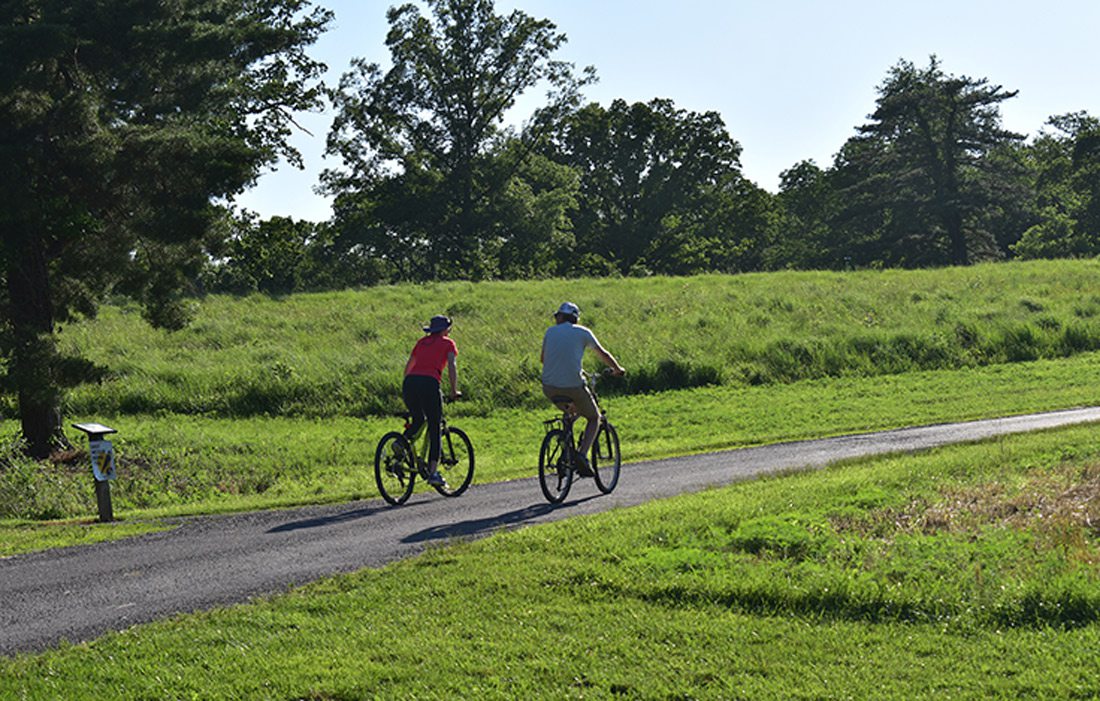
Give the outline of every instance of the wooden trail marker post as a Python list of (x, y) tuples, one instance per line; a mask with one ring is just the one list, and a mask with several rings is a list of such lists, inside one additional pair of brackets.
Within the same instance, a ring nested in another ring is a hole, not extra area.
[(88, 437), (91, 463), (95, 485), (95, 492), (100, 523), (113, 521), (113, 511), (110, 492), (110, 482), (115, 479), (115, 464), (113, 444), (103, 437), (109, 434), (117, 433), (117, 430), (98, 423), (78, 423), (71, 426), (86, 433)]

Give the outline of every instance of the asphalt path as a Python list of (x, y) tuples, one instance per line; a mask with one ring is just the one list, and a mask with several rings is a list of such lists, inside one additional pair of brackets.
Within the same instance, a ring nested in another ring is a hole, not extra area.
[[(534, 478), (487, 484), (474, 484), (462, 498), (448, 499), (431, 492), (417, 493), (403, 507), (390, 507), (379, 500), (181, 520), (172, 530), (99, 544), (46, 551), (0, 559), (0, 655), (44, 650), (64, 640), (76, 642), (176, 614), (244, 602), (254, 597), (278, 593), (325, 576), (378, 566), (419, 553), (432, 544), (484, 536), (501, 529), (537, 524), (639, 504), (655, 499), (789, 470), (818, 468), (844, 459), (911, 451), (1070, 424), (1100, 421), (1100, 406), (1047, 413), (786, 443), (677, 458), (626, 464), (615, 492), (601, 497), (591, 479), (576, 482), (564, 505), (547, 505)], [(629, 440), (624, 440), (624, 452), (629, 456)]]

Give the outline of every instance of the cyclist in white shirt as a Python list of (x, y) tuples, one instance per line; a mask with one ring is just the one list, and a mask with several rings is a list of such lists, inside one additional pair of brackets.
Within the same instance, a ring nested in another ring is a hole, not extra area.
[(614, 375), (623, 375), (625, 371), (615, 358), (600, 344), (590, 329), (578, 324), (580, 309), (572, 302), (564, 302), (555, 313), (555, 325), (548, 328), (544, 336), (540, 358), (543, 365), (542, 380), (544, 394), (552, 401), (554, 396), (568, 396), (577, 408), (577, 413), (586, 418), (586, 426), (578, 451), (580, 458), (579, 472), (584, 476), (592, 476), (587, 457), (599, 427), (599, 410), (584, 381), (582, 374), (582, 358), (586, 348), (592, 348), (601, 361), (610, 368)]

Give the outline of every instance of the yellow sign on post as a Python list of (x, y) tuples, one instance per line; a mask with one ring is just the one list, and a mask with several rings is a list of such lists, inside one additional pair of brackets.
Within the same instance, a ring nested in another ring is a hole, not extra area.
[(89, 440), (89, 447), (94, 478), (98, 481), (113, 481), (116, 476), (113, 444), (107, 440)]

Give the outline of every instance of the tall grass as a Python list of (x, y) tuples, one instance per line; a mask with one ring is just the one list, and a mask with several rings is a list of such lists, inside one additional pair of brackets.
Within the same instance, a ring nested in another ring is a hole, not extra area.
[(200, 303), (195, 324), (174, 334), (148, 328), (135, 307), (106, 307), (97, 319), (64, 328), (62, 344), (89, 357), (105, 369), (105, 381), (70, 393), (70, 413), (104, 415), (166, 412), (220, 417), (382, 415), (399, 407), (401, 370), (423, 322), (435, 313), (454, 317), (462, 384), (472, 411), (486, 415), (502, 407), (532, 407), (544, 404), (538, 387), (540, 338), (560, 300), (570, 299), (582, 306), (582, 318), (630, 371), (610, 393), (635, 393), (713, 385), (741, 386), (784, 383), (822, 377), (874, 376), (919, 370), (962, 368), (1068, 356), (1100, 349), (1100, 297), (1095, 284), (1100, 268), (1096, 261), (1038, 261), (922, 271), (798, 272), (678, 278), (430, 284), (284, 297), (209, 297)]

